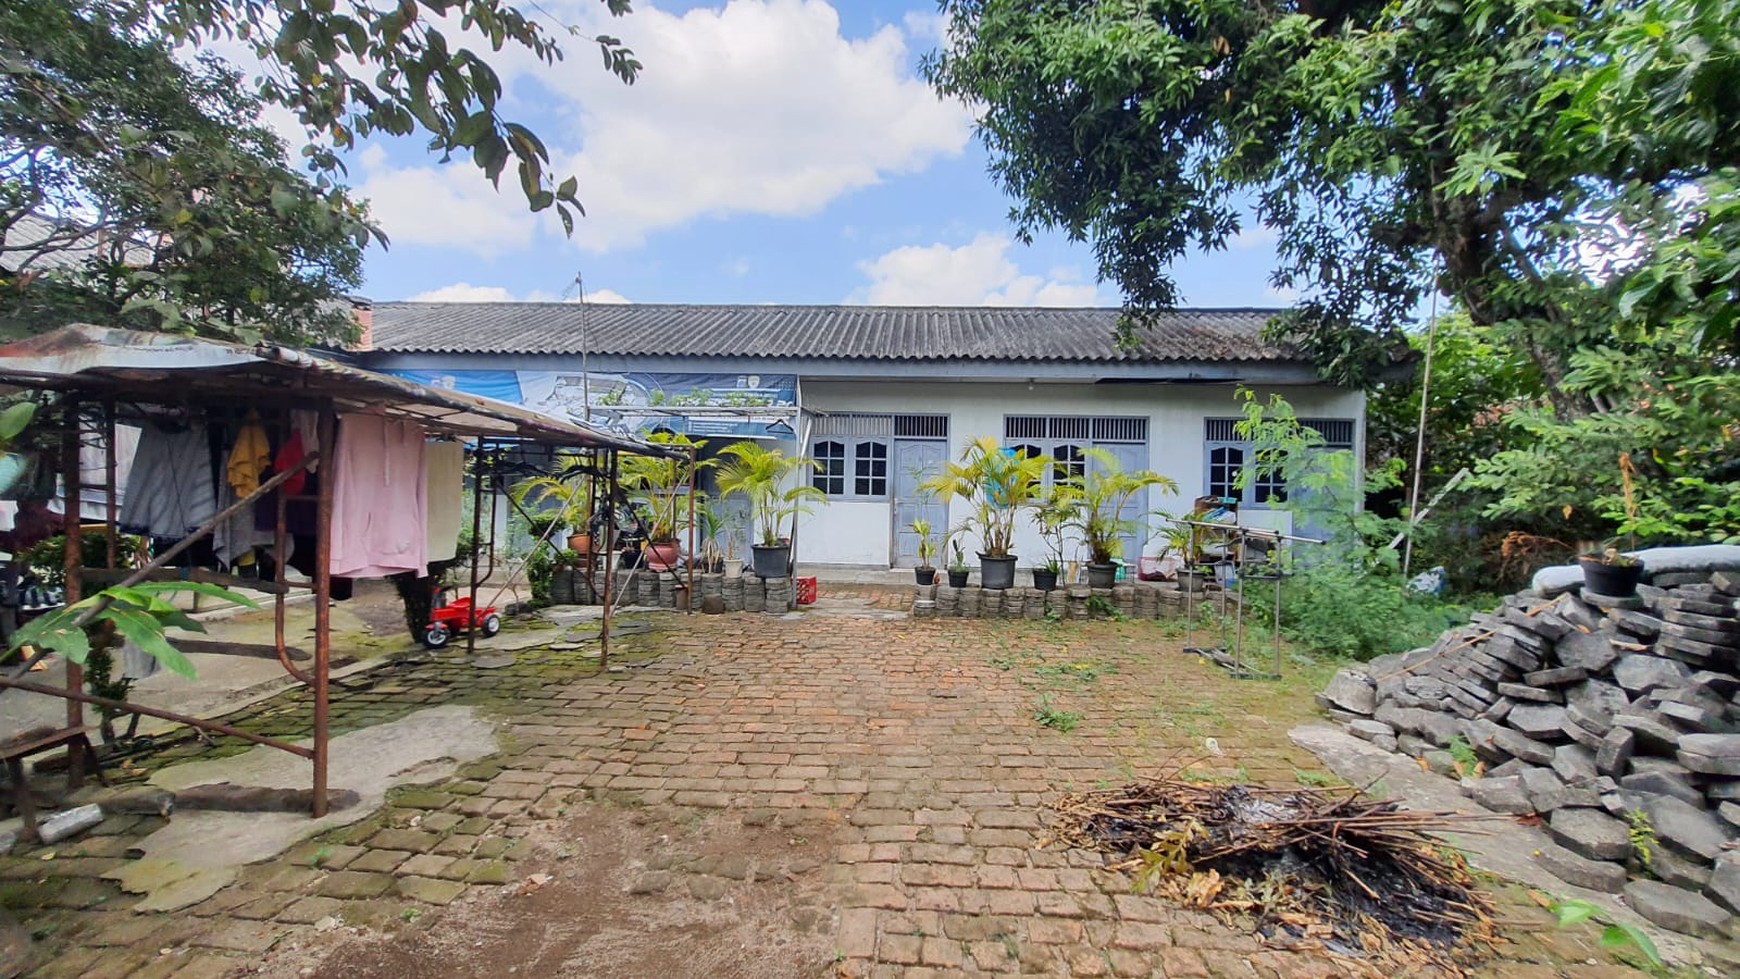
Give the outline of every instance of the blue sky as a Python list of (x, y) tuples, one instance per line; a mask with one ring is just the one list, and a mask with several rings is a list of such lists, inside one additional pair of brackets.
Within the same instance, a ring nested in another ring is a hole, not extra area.
[[(376, 299), (559, 299), (579, 272), (591, 297), (605, 301), (1115, 305), (1120, 297), (1112, 284), (1096, 284), (1091, 248), (1049, 235), (1026, 247), (1012, 240), (1008, 201), (989, 176), (965, 106), (939, 101), (917, 74), (918, 59), (938, 42), (940, 26), (931, 3), (736, 0), (729, 4), (637, 3), (633, 15), (610, 22), (596, 0), (557, 0), (540, 6), (591, 33), (615, 33), (633, 48), (646, 66), (638, 84), (625, 87), (603, 71), (592, 45), (570, 40), (567, 60), (551, 68), (514, 52), (492, 57), (508, 86), (507, 114), (536, 130), (552, 151), (556, 170), (580, 176), (579, 194), (590, 214), (566, 240), (553, 214), (530, 215), (507, 179), (500, 195), (466, 161), (442, 166), (415, 140), (370, 143), (352, 156), (351, 178), (394, 243), (367, 255), (365, 294)], [(1226, 251), (1193, 256), (1175, 269), (1187, 306), (1276, 305), (1285, 301), (1266, 286), (1273, 257), (1271, 239), (1259, 227)]]

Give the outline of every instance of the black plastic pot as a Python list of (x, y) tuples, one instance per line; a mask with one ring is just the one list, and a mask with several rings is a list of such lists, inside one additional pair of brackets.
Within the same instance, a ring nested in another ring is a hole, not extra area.
[(991, 557), (980, 553), (981, 583), (983, 588), (1001, 590), (1013, 587), (1014, 583), (1017, 558), (1012, 555), (1004, 557)]
[(949, 587), (956, 588), (965, 588), (968, 584), (970, 571), (964, 569), (960, 570), (950, 569), (947, 573), (947, 579)]
[(758, 544), (752, 545), (754, 575), (764, 578), (782, 578), (786, 576), (789, 561), (790, 549), (789, 543), (783, 543), (778, 545), (768, 546)]
[(1626, 598), (1635, 594), (1643, 571), (1643, 563), (1634, 561), (1627, 564), (1610, 564), (1595, 556), (1583, 556), (1578, 559), (1583, 571), (1586, 591), (1614, 598)]
[(1055, 570), (1035, 568), (1032, 572), (1034, 587), (1042, 591), (1056, 590), (1059, 572)]
[(918, 585), (926, 586), (934, 584), (937, 570), (933, 567), (921, 567), (914, 569), (915, 573), (915, 580)]
[(1112, 588), (1116, 581), (1117, 564), (1089, 564), (1087, 568), (1089, 586), (1095, 588)]

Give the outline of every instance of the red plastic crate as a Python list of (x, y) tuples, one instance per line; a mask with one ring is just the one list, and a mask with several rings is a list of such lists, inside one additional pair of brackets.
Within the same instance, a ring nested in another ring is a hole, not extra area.
[(818, 585), (817, 578), (812, 576), (794, 578), (795, 601), (799, 605), (809, 605), (816, 602), (818, 595)]

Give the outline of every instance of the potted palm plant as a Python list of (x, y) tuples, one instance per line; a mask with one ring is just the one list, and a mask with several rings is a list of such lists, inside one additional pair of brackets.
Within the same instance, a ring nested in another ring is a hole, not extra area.
[(1075, 483), (1076, 510), (1074, 522), (1089, 553), (1088, 576), (1091, 587), (1112, 587), (1116, 578), (1116, 559), (1122, 548), (1122, 536), (1139, 530), (1144, 514), (1126, 516), (1125, 511), (1136, 494), (1151, 486), (1172, 494), (1178, 490), (1174, 481), (1148, 470), (1124, 471), (1112, 453), (1100, 448), (1088, 448), (1084, 453), (1090, 463), (1086, 472)]
[(918, 585), (929, 585), (935, 583), (936, 569), (932, 562), (936, 552), (936, 546), (932, 536), (932, 529), (929, 521), (921, 518), (912, 521), (911, 528), (919, 538), (917, 549), (919, 564), (915, 569), (915, 580)]
[(649, 442), (692, 451), (689, 458), (676, 458), (641, 456), (624, 456), (621, 463), (621, 481), (647, 515), (648, 537), (642, 555), (646, 566), (655, 571), (664, 571), (677, 567), (681, 559), (681, 547), (678, 541), (678, 532), (686, 527), (684, 509), (693, 471), (710, 467), (712, 461), (691, 462), (695, 453), (705, 446), (705, 441), (692, 441), (686, 435), (660, 432), (647, 437)]
[(789, 457), (779, 450), (765, 447), (755, 442), (745, 441), (726, 446), (722, 451), (716, 473), (716, 484), (722, 496), (743, 495), (749, 504), (756, 542), (752, 544), (753, 568), (756, 575), (765, 578), (785, 577), (790, 566), (790, 530), (799, 514), (809, 512), (809, 503), (825, 499), (825, 494), (805, 482), (786, 486), (794, 474), (817, 465), (811, 460)]
[(994, 437), (986, 436), (968, 443), (959, 462), (946, 462), (941, 472), (920, 487), (940, 498), (956, 495), (966, 501), (971, 512), (966, 524), (977, 532), (983, 549), (979, 552), (982, 587), (996, 589), (1013, 587), (1016, 558), (1012, 551), (1017, 519), (1022, 510), (1034, 505), (1041, 495), (1047, 459), (1026, 456), (1002, 447)]
[(701, 554), (699, 567), (705, 573), (723, 573), (723, 536), (725, 517), (708, 499), (701, 498), (697, 500), (696, 519), (702, 539)]
[(540, 530), (552, 526), (566, 527), (570, 532), (567, 539), (568, 549), (582, 556), (589, 556), (592, 552), (590, 525), (593, 509), (592, 480), (582, 461), (563, 457), (548, 474), (523, 481), (514, 487), (511, 495), (522, 507), (542, 510), (535, 516), (553, 518), (554, 524), (545, 524)]

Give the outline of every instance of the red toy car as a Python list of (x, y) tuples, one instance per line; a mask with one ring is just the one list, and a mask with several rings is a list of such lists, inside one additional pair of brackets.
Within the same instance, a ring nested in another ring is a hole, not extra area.
[(479, 629), (484, 637), (492, 637), (501, 631), (501, 619), (496, 608), (487, 606), (473, 610), (470, 598), (454, 600), (450, 604), (445, 597), (445, 588), (435, 590), (434, 603), (423, 637), (423, 644), (432, 649), (444, 647), (456, 634), (474, 628)]

